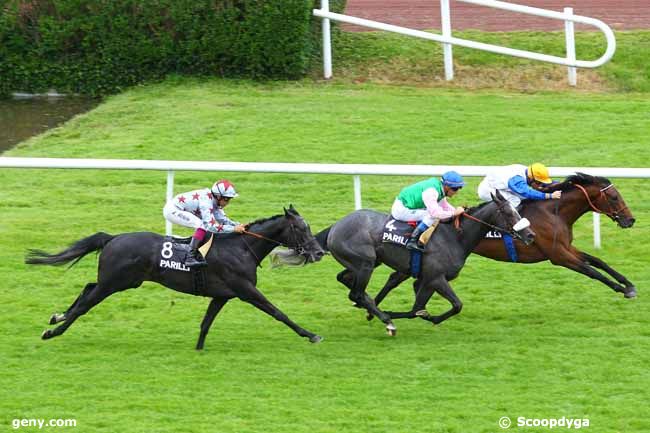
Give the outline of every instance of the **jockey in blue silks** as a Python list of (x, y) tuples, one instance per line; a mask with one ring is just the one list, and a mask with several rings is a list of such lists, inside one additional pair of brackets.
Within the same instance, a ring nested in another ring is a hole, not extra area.
[(520, 204), (522, 199), (540, 200), (555, 199), (560, 199), (561, 195), (561, 191), (556, 191), (552, 193), (545, 193), (538, 190), (541, 187), (553, 183), (546, 166), (540, 163), (535, 163), (527, 167), (523, 165), (517, 164), (497, 168), (490, 172), (479, 185), (478, 190), (479, 198), (483, 201), (492, 201), (491, 195), (497, 190), (516, 208)]
[(462, 207), (455, 207), (448, 203), (447, 198), (456, 194), (465, 184), (461, 175), (453, 170), (443, 174), (441, 179), (431, 178), (403, 188), (392, 205), (391, 212), (392, 217), (401, 221), (419, 221), (406, 245), (406, 248), (424, 251), (424, 247), (419, 241), (420, 235), (435, 222), (436, 223), (440, 220), (450, 218), (460, 214), (466, 210)]

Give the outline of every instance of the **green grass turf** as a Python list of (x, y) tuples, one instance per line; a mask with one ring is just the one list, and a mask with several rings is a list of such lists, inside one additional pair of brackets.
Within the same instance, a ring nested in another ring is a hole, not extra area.
[[(603, 219), (603, 249), (593, 250), (588, 215), (576, 224), (574, 245), (600, 256), (638, 285), (639, 298), (627, 301), (603, 285), (551, 264), (513, 265), (472, 256), (458, 279), (451, 283), (465, 304), (463, 312), (436, 328), (423, 321), (397, 321), (398, 337), (390, 339), (379, 322), (366, 322), (363, 311), (351, 308), (345, 289), (334, 280), (340, 266), (331, 258), (300, 269), (259, 270), (259, 286), (269, 299), (302, 326), (325, 337), (324, 343), (313, 345), (249, 305), (233, 299), (218, 316), (201, 354), (193, 349), (208, 300), (179, 294), (151, 283), (111, 297), (76, 322), (64, 336), (45, 342), (38, 339), (52, 312), (64, 310), (96, 273), (96, 259), (92, 254), (71, 270), (25, 266), (22, 262), (26, 247), (53, 251), (94, 232), (164, 231), (165, 172), (1, 169), (0, 174), (0, 275), (3, 318), (1, 328), (0, 425), (8, 431), (16, 418), (75, 418), (78, 426), (47, 431), (108, 432), (403, 432), (411, 431), (493, 433), (501, 416), (539, 418), (589, 418), (589, 432), (649, 432), (645, 407), (650, 387), (648, 316), (650, 213), (647, 180), (613, 179), (639, 221), (633, 229), (623, 230)], [(541, 161), (552, 166), (598, 166), (647, 167), (650, 162), (650, 98), (640, 93), (608, 94), (478, 92), (370, 85), (291, 83), (257, 84), (219, 80), (172, 79), (160, 84), (137, 88), (109, 99), (98, 108), (5, 154), (9, 156), (300, 162), (492, 165)], [(292, 202), (318, 232), (353, 209), (352, 179), (348, 176), (181, 172), (176, 173), (176, 192), (211, 184), (217, 177), (228, 176), (242, 195), (227, 209), (233, 218), (245, 221), (276, 214)], [(415, 177), (363, 176), (363, 206), (387, 211), (397, 191)], [(388, 310), (408, 309), (413, 298), (407, 283), (384, 302)], [(453, 201), (476, 205), (477, 177)], [(374, 296), (389, 273), (382, 267), (372, 279), (369, 291)], [(428, 306), (431, 313), (446, 310), (449, 305), (435, 296)], [(548, 428), (514, 428), (511, 431), (547, 432)]]

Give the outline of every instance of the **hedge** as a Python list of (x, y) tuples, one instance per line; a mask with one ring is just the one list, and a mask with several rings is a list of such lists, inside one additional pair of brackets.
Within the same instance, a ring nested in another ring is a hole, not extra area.
[[(296, 79), (304, 76), (320, 42), (320, 20), (312, 17), (311, 12), (318, 0), (0, 0), (0, 96), (16, 91), (36, 93), (53, 88), (59, 91), (93, 95), (115, 93), (128, 86), (162, 78), (169, 74), (210, 75), (259, 79)], [(345, 0), (331, 1), (331, 10), (344, 10)]]

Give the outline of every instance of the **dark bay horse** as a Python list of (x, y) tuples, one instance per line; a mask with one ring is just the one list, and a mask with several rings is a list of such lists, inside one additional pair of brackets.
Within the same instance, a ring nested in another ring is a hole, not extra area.
[[(611, 182), (607, 178), (590, 176), (581, 172), (568, 177), (562, 182), (545, 189), (547, 192), (562, 190), (561, 200), (526, 201), (521, 210), (522, 215), (530, 220), (532, 229), (536, 234), (535, 243), (527, 245), (516, 240), (515, 245), (519, 263), (533, 263), (549, 260), (555, 265), (562, 266), (602, 282), (615, 291), (623, 293), (626, 298), (636, 297), (636, 288), (629, 280), (609, 266), (603, 260), (579, 250), (571, 245), (573, 238), (572, 225), (585, 213), (592, 211), (604, 214), (623, 228), (632, 227), (635, 221), (623, 198)], [(510, 262), (509, 256), (501, 239), (491, 239), (487, 238), (478, 243), (473, 252), (482, 256), (496, 260)], [(389, 276), (388, 280), (375, 299), (378, 306), (389, 292), (410, 277), (408, 273), (394, 272)], [(595, 269), (599, 269), (610, 275), (615, 282)]]
[[(292, 321), (266, 298), (257, 287), (257, 267), (263, 258), (279, 245), (287, 246), (305, 257), (307, 262), (319, 261), (324, 253), (314, 238), (308, 225), (291, 205), (283, 214), (249, 223), (245, 235), (226, 235), (215, 240), (206, 257), (205, 286), (201, 295), (212, 298), (200, 327), (200, 333), (196, 348), (201, 350), (212, 322), (225, 304), (232, 298), (238, 298), (252, 305), (287, 325), (299, 335), (314, 343), (321, 341), (321, 337), (302, 328)], [(31, 250), (26, 260), (28, 264), (60, 265), (73, 261), (71, 266), (90, 252), (101, 250), (98, 266), (97, 282), (88, 283), (78, 297), (64, 313), (53, 315), (49, 324), (63, 323), (54, 329), (44, 331), (42, 338), (47, 339), (63, 334), (74, 321), (110, 295), (125, 290), (138, 287), (145, 281), (153, 281), (174, 290), (194, 295), (193, 273), (180, 270), (160, 268), (158, 263), (171, 246), (164, 236), (148, 232), (122, 234), (114, 236), (104, 233), (98, 233), (78, 241), (65, 250), (57, 254), (50, 254), (36, 250)]]
[[(460, 312), (463, 305), (449, 284), (459, 274), (468, 256), (489, 230), (496, 227), (526, 242), (532, 242), (534, 234), (513, 207), (498, 192), (493, 201), (468, 210), (460, 225), (460, 231), (451, 224), (440, 224), (431, 240), (427, 244), (422, 258), (421, 271), (416, 282), (417, 291), (416, 300), (409, 312), (382, 312), (365, 291), (374, 268), (383, 263), (401, 273), (409, 273), (410, 252), (401, 246), (382, 242), (382, 231), (390, 216), (371, 210), (358, 210), (348, 215), (330, 227), (317, 234), (316, 238), (323, 248), (330, 251), (334, 258), (346, 268), (337, 275), (337, 280), (350, 289), (349, 298), (358, 306), (367, 310), (368, 314), (378, 316), (385, 324), (389, 335), (395, 335), (396, 329), (391, 319), (421, 317), (436, 324)], [(438, 316), (430, 316), (424, 308), (435, 291), (451, 303), (452, 309)]]

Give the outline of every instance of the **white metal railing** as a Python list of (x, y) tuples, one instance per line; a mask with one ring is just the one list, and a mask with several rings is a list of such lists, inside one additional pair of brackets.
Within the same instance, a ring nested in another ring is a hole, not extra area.
[[(181, 161), (143, 160), (97, 159), (33, 158), (13, 157), (0, 157), (0, 168), (94, 169), (154, 170), (167, 172), (166, 199), (171, 199), (174, 194), (174, 171), (201, 171), (279, 173), (330, 174), (353, 175), (355, 209), (361, 209), (361, 186), (360, 175), (367, 175), (438, 176), (450, 170), (454, 170), (466, 177), (482, 177), (496, 167), (492, 166), (407, 165), (361, 164), (283, 163)], [(565, 177), (578, 172), (584, 172), (591, 175), (612, 178), (650, 178), (650, 168), (569, 167), (549, 167), (550, 176)], [(600, 249), (600, 214), (594, 212), (594, 245)], [(166, 233), (171, 235), (171, 224), (167, 222)]]
[[(616, 49), (616, 42), (613, 32), (610, 27), (600, 20), (573, 14), (573, 8), (564, 8), (564, 12), (559, 12), (494, 0), (456, 0), (462, 2), (564, 21), (565, 25), (566, 57), (561, 57), (484, 43), (453, 37), (450, 14), (450, 0), (440, 0), (441, 12), (442, 35), (435, 34), (365, 19), (331, 12), (329, 8), (329, 0), (321, 0), (321, 9), (313, 9), (313, 15), (322, 19), (324, 76), (327, 80), (332, 77), (330, 22), (332, 20), (411, 36), (443, 43), (443, 51), (445, 70), (445, 76), (447, 80), (453, 79), (453, 68), (452, 45), (456, 45), (501, 54), (568, 66), (569, 84), (576, 86), (576, 67), (589, 68), (595, 68), (601, 66), (611, 59)], [(581, 23), (596, 27), (605, 35), (607, 46), (605, 53), (599, 58), (593, 61), (577, 60), (575, 53), (574, 23)]]

